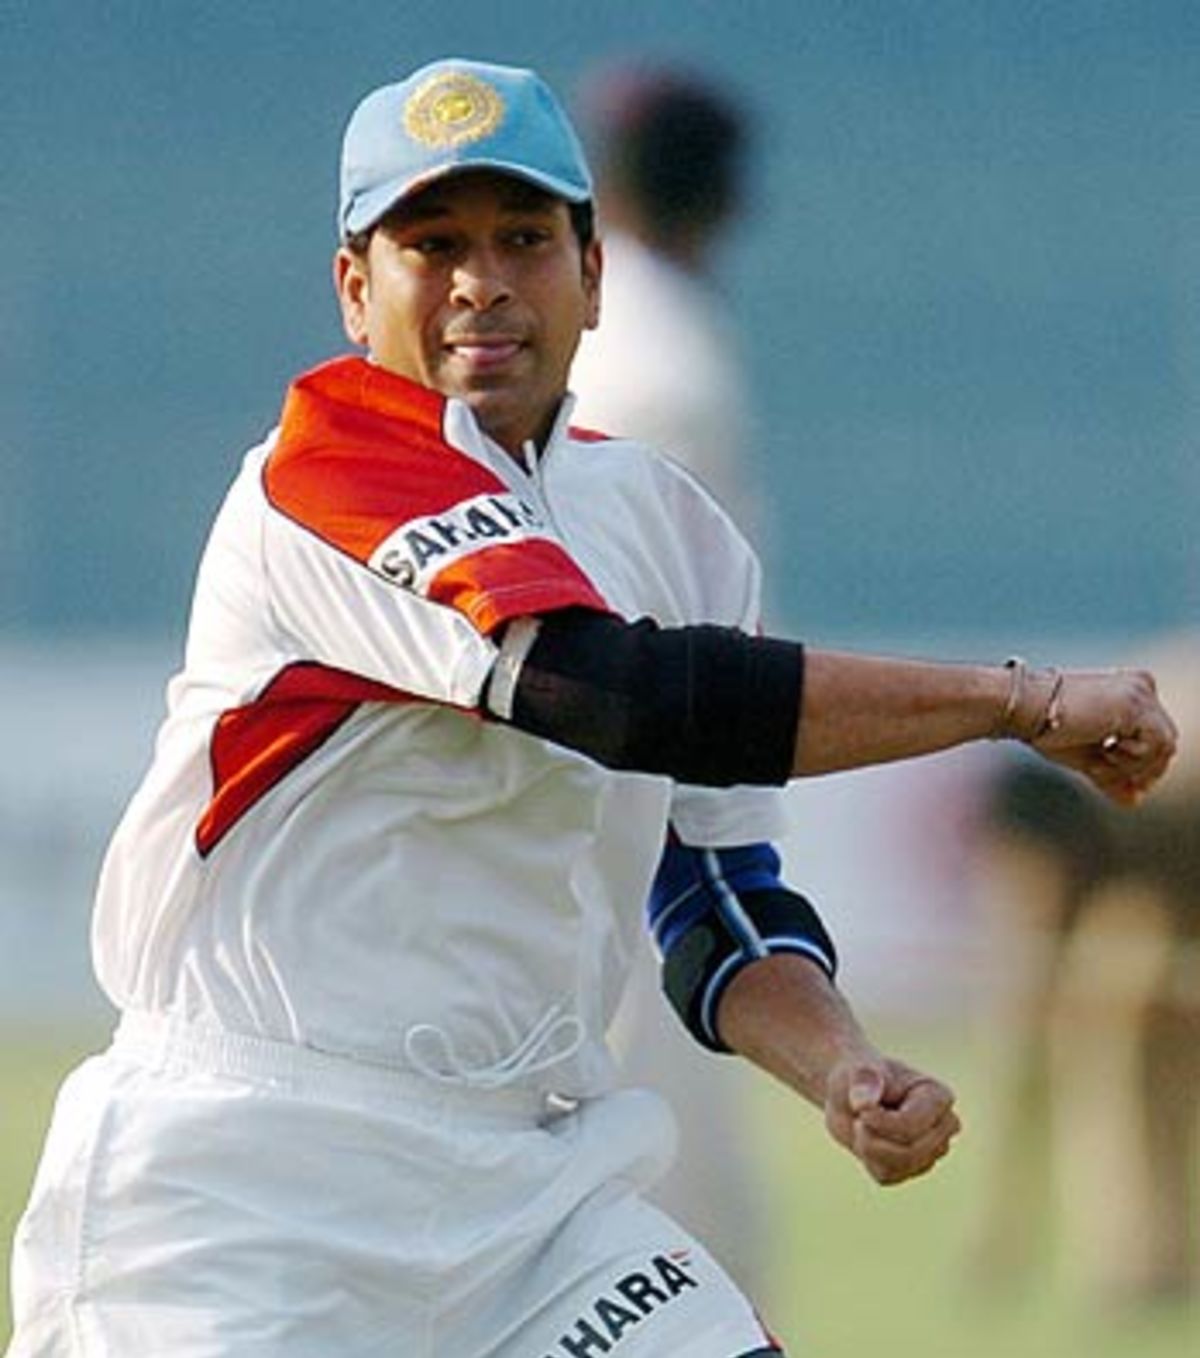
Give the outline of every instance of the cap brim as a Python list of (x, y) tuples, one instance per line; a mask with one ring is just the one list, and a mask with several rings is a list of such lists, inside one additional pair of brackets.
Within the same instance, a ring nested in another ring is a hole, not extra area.
[(576, 204), (588, 201), (593, 195), (591, 187), (531, 169), (525, 166), (494, 158), (477, 158), (445, 164), (409, 178), (382, 185), (354, 200), (341, 227), (344, 236), (355, 235), (372, 227), (392, 208), (411, 195), (442, 179), (472, 171), (487, 170), (523, 180), (569, 203)]

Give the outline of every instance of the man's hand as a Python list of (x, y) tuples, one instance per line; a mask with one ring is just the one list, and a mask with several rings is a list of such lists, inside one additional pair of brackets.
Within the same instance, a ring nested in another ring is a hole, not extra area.
[(1028, 740), (1031, 746), (1046, 758), (1084, 776), (1102, 793), (1120, 805), (1136, 805), (1163, 776), (1175, 752), (1178, 736), (1174, 722), (1159, 700), (1153, 677), (1146, 671), (1128, 669), (1095, 671), (1065, 671), (1060, 690), (1049, 714), (1050, 726)]
[(960, 1126), (952, 1092), (942, 1083), (882, 1054), (864, 1034), (846, 1000), (813, 962), (796, 954), (778, 954), (750, 963), (733, 978), (722, 1000), (719, 1015), (720, 1030), (727, 1044), (824, 1110), (827, 1128), (837, 1142), (852, 1152), (879, 1184), (897, 1184), (927, 1172), (947, 1151)]
[(928, 1172), (947, 1152), (961, 1125), (954, 1109), (954, 1095), (945, 1085), (894, 1060), (881, 1057), (871, 1062), (846, 1060), (829, 1071), (824, 1108), (826, 1125), (833, 1138), (852, 1153), (879, 1184), (897, 1185)]

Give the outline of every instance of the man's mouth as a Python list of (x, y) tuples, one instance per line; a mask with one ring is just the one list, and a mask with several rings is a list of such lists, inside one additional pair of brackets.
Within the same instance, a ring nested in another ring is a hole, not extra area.
[(444, 345), (448, 353), (468, 367), (477, 371), (485, 371), (501, 367), (513, 359), (522, 350), (523, 344), (517, 338), (494, 336), (478, 336), (449, 341)]

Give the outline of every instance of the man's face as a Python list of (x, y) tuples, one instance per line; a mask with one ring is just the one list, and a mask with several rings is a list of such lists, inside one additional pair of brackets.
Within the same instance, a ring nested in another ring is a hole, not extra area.
[(335, 258), (335, 276), (346, 332), (352, 341), (366, 345), (382, 367), (469, 404), (483, 429), (510, 452), (518, 453), (526, 439), (540, 439), (547, 431), (566, 387), (570, 367), (582, 330), (597, 324), (600, 267), (600, 247), (593, 242), (581, 252), (565, 203), (509, 175), (475, 171), (442, 179), (404, 200), (372, 234), (365, 257), (340, 248)]

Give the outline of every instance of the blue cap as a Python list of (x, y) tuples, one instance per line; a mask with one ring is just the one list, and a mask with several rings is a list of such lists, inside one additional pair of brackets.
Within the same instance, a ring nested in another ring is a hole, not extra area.
[(571, 203), (584, 202), (593, 196), (592, 180), (580, 141), (558, 99), (533, 71), (450, 58), (424, 67), (400, 82), (382, 87), (366, 96), (351, 115), (343, 141), (340, 184), (339, 230), (343, 238), (370, 228), (402, 197), (449, 173), (472, 169), (490, 169), (522, 178)]

